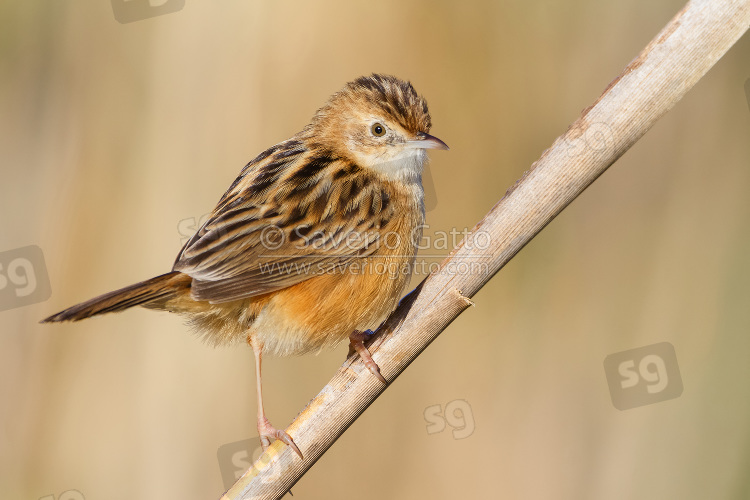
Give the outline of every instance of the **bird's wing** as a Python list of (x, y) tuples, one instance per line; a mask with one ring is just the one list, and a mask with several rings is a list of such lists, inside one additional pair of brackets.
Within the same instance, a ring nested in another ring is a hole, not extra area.
[(288, 287), (339, 266), (345, 266), (354, 259), (372, 255), (384, 239), (386, 227), (396, 212), (383, 185), (356, 165), (322, 149), (307, 149), (301, 141), (292, 139), (271, 148), (250, 162), (223, 197), (206, 222), (186, 244), (178, 256), (173, 268), (194, 278), (191, 292), (194, 299), (219, 303), (255, 296)]

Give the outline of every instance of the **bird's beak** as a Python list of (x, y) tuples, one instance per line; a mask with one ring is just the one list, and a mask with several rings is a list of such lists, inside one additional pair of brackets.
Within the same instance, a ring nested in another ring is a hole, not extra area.
[(415, 140), (408, 141), (406, 144), (408, 148), (427, 149), (437, 149), (448, 150), (449, 148), (447, 144), (438, 138), (423, 132), (417, 132)]

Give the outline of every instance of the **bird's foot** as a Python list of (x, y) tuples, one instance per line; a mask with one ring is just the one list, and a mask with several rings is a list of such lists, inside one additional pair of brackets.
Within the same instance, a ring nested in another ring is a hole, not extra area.
[(350, 356), (354, 351), (360, 356), (363, 362), (370, 372), (383, 383), (387, 385), (387, 382), (380, 372), (380, 370), (377, 364), (373, 359), (368, 349), (363, 342), (372, 336), (373, 332), (369, 330), (365, 331), (360, 331), (356, 330), (349, 336), (350, 342), (350, 347), (349, 352)]
[(271, 444), (273, 440), (279, 440), (291, 447), (296, 454), (303, 460), (303, 456), (301, 452), (290, 436), (283, 430), (279, 430), (273, 427), (267, 418), (263, 417), (258, 422), (258, 429), (261, 445), (264, 452)]

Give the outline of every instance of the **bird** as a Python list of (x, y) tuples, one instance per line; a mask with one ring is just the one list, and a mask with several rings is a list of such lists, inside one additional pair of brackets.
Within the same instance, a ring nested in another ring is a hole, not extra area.
[(350, 352), (357, 352), (371, 374), (386, 383), (364, 342), (373, 334), (370, 328), (392, 312), (410, 278), (425, 221), (424, 192), (421, 179), (428, 149), (450, 149), (443, 141), (429, 134), (432, 123), (426, 100), (416, 92), (411, 83), (389, 75), (375, 73), (352, 80), (329, 98), (299, 133), (261, 152), (244, 167), (203, 224), (182, 247), (170, 272), (96, 297), (50, 316), (41, 323), (75, 321), (136, 306), (185, 315), (190, 326), (209, 344), (220, 345), (246, 341), (252, 348), (255, 360), (258, 432), (264, 451), (275, 439), (287, 444), (302, 460), (303, 454), (289, 434), (271, 425), (263, 408), (261, 362), (264, 355), (287, 356), (321, 351), (349, 338)]

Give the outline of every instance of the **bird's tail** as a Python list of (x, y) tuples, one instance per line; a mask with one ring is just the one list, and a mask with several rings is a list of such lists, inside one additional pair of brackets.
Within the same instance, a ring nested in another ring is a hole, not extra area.
[(180, 272), (172, 272), (111, 292), (99, 296), (87, 301), (68, 308), (41, 321), (41, 323), (69, 321), (76, 321), (104, 313), (121, 311), (134, 306), (139, 305), (151, 308), (162, 308), (166, 302), (189, 289), (192, 281), (190, 277)]

